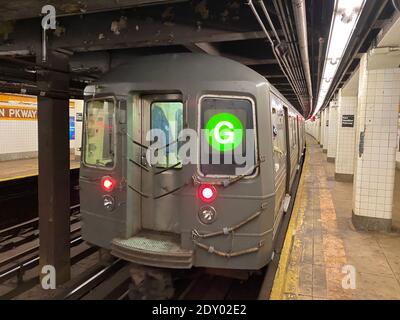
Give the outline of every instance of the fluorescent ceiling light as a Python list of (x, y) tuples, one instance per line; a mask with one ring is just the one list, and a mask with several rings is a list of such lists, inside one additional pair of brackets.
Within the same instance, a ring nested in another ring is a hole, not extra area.
[(320, 86), (320, 90), (315, 111), (314, 110), (313, 117), (317, 114), (323, 105), (339, 66), (342, 61), (343, 57), (358, 21), (365, 4), (365, 0), (335, 0), (335, 7), (332, 20), (324, 67)]

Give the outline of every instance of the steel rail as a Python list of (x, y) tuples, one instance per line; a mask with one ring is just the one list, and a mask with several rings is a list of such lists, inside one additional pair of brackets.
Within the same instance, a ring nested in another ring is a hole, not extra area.
[[(31, 269), (39, 264), (39, 260), (40, 258), (38, 253), (39, 249), (39, 244), (38, 246), (33, 247), (0, 262), (0, 268), (17, 260), (18, 260), (27, 255), (37, 253), (36, 255), (19, 263), (15, 266), (13, 266), (5, 270), (0, 273), (0, 284), (7, 280), (15, 276), (21, 278), (21, 274), (26, 270)], [(80, 231), (80, 227), (72, 232), (72, 239), (70, 243), (71, 247), (77, 246), (83, 242), (82, 236), (80, 234), (76, 235), (73, 233), (77, 233)]]
[[(117, 259), (109, 265), (98, 270), (94, 274), (90, 274), (89, 277), (85, 276), (83, 280), (78, 282), (78, 284), (68, 289), (63, 293), (54, 298), (57, 300), (76, 300), (81, 298), (89, 292), (107, 279), (110, 275), (114, 274), (124, 266), (127, 262), (121, 259)], [(94, 268), (95, 269), (99, 267), (98, 265), (95, 265)]]
[[(27, 233), (28, 232), (32, 230), (32, 228), (38, 228), (39, 218), (35, 218), (25, 222), (0, 230), (0, 242), (2, 238), (3, 238), (11, 236), (16, 236), (21, 235), (21, 230), (27, 229)], [(79, 211), (75, 213), (75, 210), (80, 209), (80, 204), (69, 207), (70, 208), (71, 216), (73, 216), (79, 213)]]

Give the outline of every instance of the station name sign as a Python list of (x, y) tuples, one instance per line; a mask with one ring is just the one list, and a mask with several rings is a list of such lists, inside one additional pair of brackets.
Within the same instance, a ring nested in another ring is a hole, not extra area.
[(354, 122), (355, 116), (353, 115), (342, 115), (342, 127), (344, 127), (353, 128), (354, 126)]
[(0, 120), (37, 120), (37, 109), (24, 107), (2, 106), (0, 106)]

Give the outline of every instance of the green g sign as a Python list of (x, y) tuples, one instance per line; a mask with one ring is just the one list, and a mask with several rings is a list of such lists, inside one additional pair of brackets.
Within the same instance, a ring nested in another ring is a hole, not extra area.
[(206, 125), (205, 135), (207, 142), (211, 145), (213, 149), (224, 152), (233, 150), (237, 148), (241, 143), (243, 138), (243, 126), (240, 120), (235, 116), (229, 113), (219, 113), (210, 118)]

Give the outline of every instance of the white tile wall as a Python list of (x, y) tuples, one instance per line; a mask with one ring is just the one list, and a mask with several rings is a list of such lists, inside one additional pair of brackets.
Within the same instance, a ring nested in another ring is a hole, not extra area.
[(327, 122), (329, 121), (329, 112), (330, 112), (329, 108), (327, 108), (323, 111), (325, 111), (324, 121), (323, 125), (324, 131), (324, 136), (323, 149), (326, 150), (328, 149), (329, 141), (329, 126), (327, 126)]
[(400, 105), (399, 107), (398, 124), (398, 140), (397, 144), (398, 148), (396, 155), (396, 161), (397, 165), (396, 163), (398, 169), (400, 169)]
[(315, 121), (306, 121), (306, 132), (312, 136), (319, 142), (320, 140), (320, 119), (316, 117)]
[[(16, 154), (26, 152), (34, 152), (38, 150), (37, 120), (0, 120), (0, 154), (7, 154), (14, 153)], [(17, 106), (20, 104), (13, 102), (3, 102), (2, 105), (10, 105)], [(75, 140), (70, 140), (70, 148), (76, 148)], [(25, 107), (31, 107), (36, 110), (36, 105), (31, 103), (30, 105), (22, 105)], [(70, 107), (70, 116), (75, 116), (75, 110)], [(77, 99), (76, 104), (83, 103)], [(79, 132), (75, 131), (75, 136)]]
[(338, 125), (337, 112), (337, 102), (335, 101), (330, 103), (332, 104), (331, 105), (329, 109), (329, 120), (328, 135), (328, 139), (327, 156), (330, 158), (336, 158), (337, 140), (337, 129)]
[(325, 120), (325, 111), (324, 109), (321, 113), (320, 124), (321, 128), (320, 129), (320, 143), (323, 147), (324, 146), (325, 138), (325, 132), (324, 128)]
[(400, 69), (367, 70), (367, 54), (362, 59), (360, 67), (360, 81), (358, 105), (358, 133), (365, 130), (364, 154), (360, 157), (356, 154), (356, 164), (353, 207), (356, 215), (378, 218), (391, 219), (392, 215), (393, 193), (394, 185), (398, 108), (400, 101)]
[[(78, 155), (78, 157), (81, 153), (79, 149), (81, 147), (82, 135), (82, 126), (83, 122), (78, 121), (77, 122), (75, 117), (75, 119), (75, 142), (74, 146), (75, 150), (75, 155)], [(75, 104), (75, 116), (76, 118), (76, 113), (82, 113), (83, 115), (83, 100), (74, 100)]]
[[(342, 91), (340, 91), (338, 105), (339, 103), (338, 111), (338, 115), (337, 150), (337, 154), (335, 164), (335, 173), (344, 174), (354, 174), (355, 141), (356, 121), (357, 101), (357, 97), (345, 96), (342, 95)], [(341, 123), (342, 115), (355, 115), (355, 122), (353, 128), (346, 127), (342, 128)]]
[(37, 130), (37, 120), (0, 120), (0, 154), (12, 153), (29, 152), (38, 151)]

